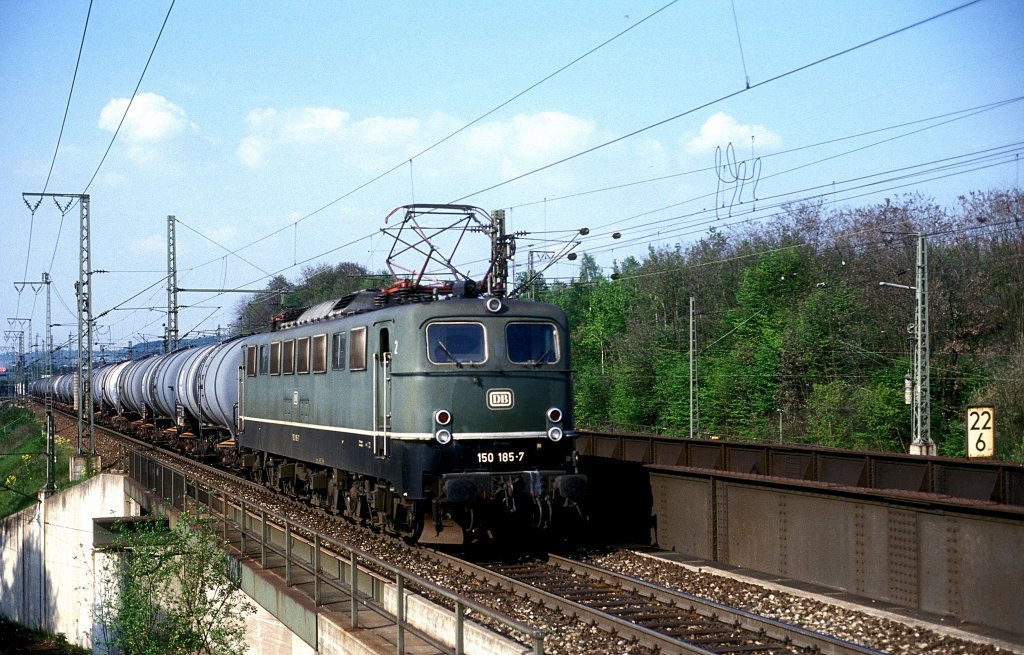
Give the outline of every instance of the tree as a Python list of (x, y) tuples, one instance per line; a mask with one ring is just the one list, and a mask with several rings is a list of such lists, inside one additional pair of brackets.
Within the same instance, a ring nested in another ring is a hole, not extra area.
[(183, 511), (173, 529), (167, 530), (163, 522), (149, 521), (132, 524), (119, 524), (117, 548), (120, 556), (112, 559), (102, 570), (104, 595), (99, 614), (107, 648), (113, 647), (125, 655), (242, 655), (247, 649), (245, 642), (245, 617), (254, 611), (254, 606), (239, 590), (238, 582), (229, 574), (226, 556), (219, 543), (215, 541), (205, 519)]
[(266, 286), (266, 293), (239, 301), (235, 308), (235, 316), (231, 324), (233, 334), (248, 334), (264, 332), (270, 329), (272, 317), (281, 310), (285, 295), (291, 291), (293, 286), (283, 275), (275, 275)]
[(268, 331), (271, 327), (272, 318), (283, 309), (305, 308), (328, 300), (340, 298), (358, 290), (381, 287), (387, 276), (371, 274), (364, 266), (350, 262), (342, 262), (335, 265), (325, 263), (303, 267), (299, 281), (294, 284), (281, 275), (276, 275), (268, 282), (266, 293), (245, 299), (236, 305), (232, 329), (234, 334), (248, 334)]

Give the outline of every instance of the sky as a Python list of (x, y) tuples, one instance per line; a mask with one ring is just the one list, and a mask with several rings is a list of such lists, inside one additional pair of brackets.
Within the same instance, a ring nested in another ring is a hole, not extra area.
[[(1024, 0), (857, 0), (778, 0), (438, 2), (116, 0), (0, 0), (0, 310), (6, 336), (0, 350), (17, 349), (16, 330), (27, 332), (26, 349), (45, 332), (45, 290), (37, 283), (50, 274), (55, 344), (76, 332), (75, 292), (80, 260), (79, 205), (37, 194), (89, 194), (94, 338), (107, 349), (162, 337), (165, 322), (167, 215), (175, 215), (179, 288), (260, 289), (274, 274), (297, 280), (308, 265), (349, 261), (382, 271), (393, 242), (381, 229), (391, 209), (411, 203), (459, 203), (506, 211), (509, 231), (523, 232), (514, 266), (522, 272), (532, 251), (538, 263), (567, 247), (593, 255), (607, 271), (626, 256), (697, 241), (712, 228), (722, 231), (769, 219), (786, 203), (821, 200), (837, 208), (863, 206), (915, 192), (951, 208), (962, 193), (1020, 186), (1024, 124)], [(228, 327), (241, 294), (181, 293), (180, 331), (193, 336)], [(471, 234), (455, 258), (462, 271), (479, 278), (486, 266), (487, 241)], [(561, 259), (546, 272), (548, 278), (572, 278), (580, 264)]]

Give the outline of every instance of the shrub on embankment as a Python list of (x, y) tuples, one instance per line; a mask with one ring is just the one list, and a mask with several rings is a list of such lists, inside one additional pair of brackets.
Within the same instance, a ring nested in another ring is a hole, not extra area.
[[(30, 410), (12, 403), (0, 408), (0, 517), (8, 516), (37, 502), (37, 493), (46, 483), (46, 437), (43, 425), (38, 416)], [(58, 489), (68, 487), (68, 460), (71, 450), (70, 440), (58, 434), (55, 438), (57, 449), (55, 479)]]

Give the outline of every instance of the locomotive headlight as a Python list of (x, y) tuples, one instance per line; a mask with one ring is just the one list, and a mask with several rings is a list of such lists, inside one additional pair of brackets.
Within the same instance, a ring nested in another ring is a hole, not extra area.
[(452, 435), (450, 431), (446, 429), (440, 429), (435, 432), (435, 440), (441, 445), (446, 445), (452, 441)]
[(557, 442), (561, 440), (564, 435), (563, 430), (559, 427), (555, 426), (548, 429), (547, 434), (548, 438), (553, 442)]
[(451, 415), (449, 411), (445, 409), (440, 409), (435, 412), (434, 417), (435, 422), (439, 425), (448, 425), (451, 421)]
[(547, 410), (547, 417), (550, 422), (555, 423), (561, 423), (563, 416), (562, 412), (558, 407), (553, 407)]

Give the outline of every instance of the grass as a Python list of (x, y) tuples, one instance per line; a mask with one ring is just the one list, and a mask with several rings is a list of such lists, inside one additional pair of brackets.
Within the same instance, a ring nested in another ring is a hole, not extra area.
[(45, 655), (84, 655), (91, 652), (68, 643), (64, 635), (52, 635), (30, 629), (0, 617), (0, 632), (3, 636), (3, 640), (0, 646), (0, 655), (20, 655), (24, 654)]
[[(46, 479), (46, 439), (42, 423), (36, 414), (28, 409), (8, 404), (0, 412), (0, 517), (8, 516), (37, 502), (37, 492), (44, 486)], [(55, 440), (57, 445), (55, 479), (58, 489), (69, 487), (67, 459), (73, 450), (69, 439), (58, 435)]]

